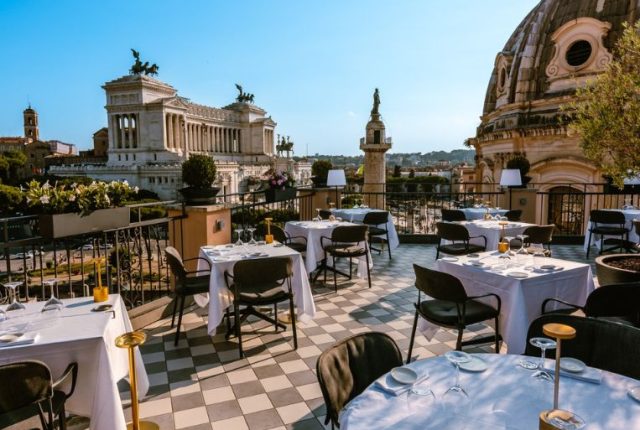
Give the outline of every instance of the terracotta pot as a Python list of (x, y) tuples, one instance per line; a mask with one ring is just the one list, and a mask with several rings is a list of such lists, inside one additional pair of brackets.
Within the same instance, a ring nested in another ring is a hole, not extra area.
[(633, 282), (640, 282), (640, 272), (623, 269), (611, 266), (607, 263), (609, 262), (628, 258), (637, 260), (640, 259), (640, 254), (617, 254), (613, 255), (606, 255), (597, 257), (595, 261), (596, 267), (596, 272), (600, 286), (605, 285)]
[(129, 225), (130, 221), (130, 211), (129, 207), (121, 207), (117, 208), (113, 208), (97, 210), (85, 216), (76, 213), (56, 214), (52, 215), (46, 214), (40, 215), (39, 220), (39, 227), (40, 235), (48, 239), (52, 239), (97, 232), (125, 227)]

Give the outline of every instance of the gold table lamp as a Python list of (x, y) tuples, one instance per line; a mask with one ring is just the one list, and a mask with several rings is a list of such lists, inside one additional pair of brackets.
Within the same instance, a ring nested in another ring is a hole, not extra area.
[(150, 421), (139, 421), (139, 407), (137, 387), (137, 378), (135, 364), (135, 348), (143, 344), (146, 340), (146, 334), (141, 331), (133, 331), (118, 336), (115, 341), (115, 345), (120, 348), (127, 348), (129, 356), (129, 370), (131, 393), (132, 422), (127, 424), (127, 430), (159, 430), (159, 425)]

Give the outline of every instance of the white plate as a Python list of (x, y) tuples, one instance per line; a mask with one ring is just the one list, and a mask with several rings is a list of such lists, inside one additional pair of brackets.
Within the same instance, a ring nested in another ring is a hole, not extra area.
[(417, 380), (418, 376), (417, 376), (416, 372), (406, 367), (397, 367), (392, 369), (390, 373), (393, 379), (402, 384), (414, 384)]
[(470, 266), (478, 268), (482, 268), (486, 265), (482, 262), (475, 260), (471, 260), (464, 263), (466, 266)]
[(568, 372), (574, 373), (578, 373), (583, 371), (586, 367), (585, 363), (580, 360), (574, 358), (568, 357), (564, 357), (560, 359), (560, 368)]
[(546, 265), (541, 265), (539, 268), (543, 270), (555, 270), (556, 266), (552, 264), (544, 264)]
[(23, 334), (24, 333), (8, 333), (0, 336), (0, 343), (6, 344), (14, 342), (22, 338)]
[(529, 274), (525, 272), (513, 271), (514, 272), (510, 272), (506, 273), (506, 275), (513, 278), (520, 279), (528, 278)]
[(482, 359), (471, 354), (471, 360), (467, 362), (461, 363), (459, 365), (460, 369), (471, 372), (482, 372), (488, 369), (488, 364)]
[(458, 261), (458, 258), (454, 257), (444, 257), (440, 260), (447, 262), (454, 262)]
[(628, 395), (633, 399), (638, 402), (640, 402), (640, 386), (635, 387), (631, 388), (628, 391)]

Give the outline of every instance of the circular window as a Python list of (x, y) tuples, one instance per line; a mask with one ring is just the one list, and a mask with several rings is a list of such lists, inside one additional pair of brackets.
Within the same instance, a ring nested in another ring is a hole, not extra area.
[(592, 53), (592, 48), (591, 44), (587, 41), (583, 40), (579, 40), (570, 45), (566, 52), (566, 59), (567, 63), (571, 66), (576, 67), (580, 66), (587, 62), (590, 57)]

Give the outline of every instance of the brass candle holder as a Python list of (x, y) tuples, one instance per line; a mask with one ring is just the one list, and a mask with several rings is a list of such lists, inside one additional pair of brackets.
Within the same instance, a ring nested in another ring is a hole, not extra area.
[(581, 418), (570, 411), (559, 409), (558, 405), (559, 395), (560, 373), (561, 340), (569, 340), (575, 338), (576, 334), (576, 330), (572, 327), (567, 325), (554, 323), (550, 323), (543, 326), (543, 333), (547, 336), (556, 339), (556, 354), (554, 384), (554, 394), (553, 409), (541, 412), (539, 416), (539, 430), (561, 430), (568, 427), (562, 425), (562, 423), (573, 424), (575, 429), (581, 428), (584, 424)]
[(267, 230), (267, 234), (265, 236), (265, 242), (266, 244), (270, 244), (273, 243), (274, 239), (273, 235), (271, 234), (270, 227), (270, 223), (271, 225), (272, 218), (265, 218), (266, 226)]
[(129, 369), (131, 396), (132, 422), (127, 424), (127, 430), (159, 430), (159, 425), (150, 421), (139, 421), (139, 406), (137, 386), (137, 378), (135, 364), (135, 348), (143, 344), (146, 340), (146, 334), (141, 331), (135, 331), (126, 333), (117, 337), (115, 341), (115, 345), (120, 348), (127, 348), (129, 356)]

